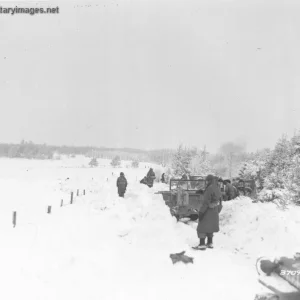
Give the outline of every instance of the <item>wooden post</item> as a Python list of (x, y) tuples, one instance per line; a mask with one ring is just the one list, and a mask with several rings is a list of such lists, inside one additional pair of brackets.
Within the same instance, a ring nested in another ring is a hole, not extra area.
[(51, 214), (51, 206), (48, 206), (47, 211), (48, 214)]
[(73, 202), (73, 192), (71, 192), (71, 199), (70, 204), (74, 203)]
[(85, 195), (85, 188), (83, 191), (83, 195)]
[(15, 210), (13, 213), (13, 227), (17, 226), (16, 225), (17, 212)]
[(63, 205), (63, 199), (61, 199), (61, 208)]
[(77, 196), (79, 196), (79, 189), (77, 189)]

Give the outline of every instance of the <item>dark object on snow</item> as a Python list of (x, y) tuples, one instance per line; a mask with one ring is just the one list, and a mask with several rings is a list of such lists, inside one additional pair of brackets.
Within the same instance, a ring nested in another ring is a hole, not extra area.
[(278, 268), (279, 264), (278, 262), (272, 262), (271, 260), (265, 259), (263, 258), (265, 257), (259, 257), (256, 262), (256, 269), (259, 275), (261, 275), (262, 272), (268, 276), (269, 276)]
[(125, 191), (126, 193), (127, 184), (128, 184), (123, 172), (120, 173), (120, 177), (118, 177), (117, 181), (118, 193), (120, 197), (124, 197)]
[(147, 182), (147, 177), (145, 176), (141, 181), (140, 179), (140, 183), (143, 184), (148, 185)]
[(141, 184), (145, 184), (146, 185), (150, 188), (153, 187), (153, 183), (155, 178), (156, 178), (152, 168), (148, 171), (147, 176), (145, 176), (140, 182)]
[(13, 213), (13, 227), (17, 226), (16, 225), (17, 216), (17, 212), (15, 210)]
[(182, 262), (186, 264), (189, 263), (193, 263), (194, 258), (190, 257), (185, 255), (185, 251), (181, 251), (183, 252), (172, 254), (170, 254), (170, 257), (173, 263), (174, 264), (181, 261)]
[(155, 178), (155, 174), (152, 168), (151, 167), (147, 174), (147, 184), (149, 187), (153, 187), (153, 184), (156, 177)]
[(164, 183), (165, 183), (165, 173), (163, 173), (161, 177), (161, 182)]

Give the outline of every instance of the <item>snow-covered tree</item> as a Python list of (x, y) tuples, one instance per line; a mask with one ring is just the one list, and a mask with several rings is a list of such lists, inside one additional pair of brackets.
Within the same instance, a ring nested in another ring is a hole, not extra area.
[(268, 175), (274, 173), (278, 176), (284, 176), (286, 170), (290, 168), (292, 164), (291, 160), (294, 153), (292, 143), (288, 140), (286, 136), (283, 136), (276, 144), (275, 149), (273, 150), (271, 155), (268, 161), (266, 166), (266, 170)]
[(243, 159), (243, 155), (245, 152), (245, 145), (237, 143), (232, 142), (229, 142), (222, 144), (220, 148), (220, 154), (222, 154), (226, 160), (227, 164), (226, 165), (228, 171), (228, 175), (230, 179), (231, 178), (237, 170), (237, 168), (240, 163), (241, 159)]
[(131, 162), (133, 163), (131, 164), (132, 168), (138, 168), (139, 166), (139, 161), (135, 160)]
[(171, 166), (173, 176), (180, 177), (184, 174), (189, 174), (191, 173), (190, 164), (193, 157), (194, 150), (191, 150), (183, 147), (182, 143), (177, 149), (177, 151), (173, 154)]
[(92, 158), (90, 162), (89, 161), (89, 166), (92, 167), (97, 167), (98, 166), (98, 162), (96, 158)]
[(264, 180), (266, 177), (266, 165), (269, 159), (271, 151), (268, 149), (264, 149), (262, 150), (255, 152), (257, 153), (252, 153), (248, 155), (248, 159), (241, 165), (239, 173), (239, 177), (240, 177), (247, 180), (254, 179), (256, 182), (257, 187), (261, 188), (262, 189), (264, 185)]
[(112, 160), (111, 162), (111, 166), (115, 167), (119, 167), (121, 165), (121, 161), (120, 156), (115, 156)]
[(209, 154), (206, 150), (206, 148), (202, 149), (204, 150), (197, 151), (197, 153), (192, 157), (190, 165), (190, 168), (193, 174), (201, 175), (205, 176), (211, 173), (215, 173), (215, 171), (213, 171), (211, 164), (209, 160)]
[(270, 152), (266, 157), (264, 167), (262, 170), (262, 176), (264, 179), (264, 189), (260, 195), (263, 199), (267, 194), (270, 199), (270, 192), (274, 199), (280, 200), (285, 205), (291, 202), (295, 202), (299, 201), (300, 195), (300, 145), (300, 132), (298, 132), (289, 140), (286, 135), (279, 139), (275, 146), (274, 150)]

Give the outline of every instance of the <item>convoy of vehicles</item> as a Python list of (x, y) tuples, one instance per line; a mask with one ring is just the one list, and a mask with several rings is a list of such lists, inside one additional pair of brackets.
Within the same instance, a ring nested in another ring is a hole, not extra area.
[[(170, 213), (174, 216), (179, 220), (183, 218), (188, 218), (192, 220), (198, 220), (198, 213), (204, 199), (203, 197), (206, 184), (205, 176), (195, 175), (190, 175), (188, 179), (170, 179), (169, 184), (169, 191), (161, 191), (157, 193), (162, 195), (165, 202), (170, 208)], [(254, 180), (246, 180), (238, 179), (240, 180), (232, 184), (238, 189), (240, 195), (244, 195), (252, 197), (256, 196), (256, 189)], [(218, 183), (223, 195), (223, 201), (227, 200), (223, 180), (219, 180)]]

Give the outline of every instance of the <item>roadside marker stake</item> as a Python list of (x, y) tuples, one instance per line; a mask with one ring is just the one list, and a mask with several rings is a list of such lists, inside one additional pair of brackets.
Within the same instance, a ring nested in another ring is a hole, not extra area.
[(17, 226), (16, 225), (16, 221), (17, 213), (15, 210), (13, 213), (13, 227)]

